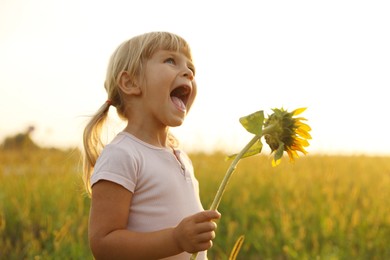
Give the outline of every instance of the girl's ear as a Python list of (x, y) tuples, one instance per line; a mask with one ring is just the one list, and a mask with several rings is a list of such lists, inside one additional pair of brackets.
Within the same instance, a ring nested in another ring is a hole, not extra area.
[(119, 87), (123, 92), (124, 93), (128, 95), (139, 95), (142, 93), (141, 89), (136, 83), (134, 79), (132, 79), (127, 71), (123, 71), (120, 76), (119, 78), (119, 82), (118, 83)]

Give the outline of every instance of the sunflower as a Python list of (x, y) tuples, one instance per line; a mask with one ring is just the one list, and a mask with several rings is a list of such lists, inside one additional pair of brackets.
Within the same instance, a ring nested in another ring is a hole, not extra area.
[[(293, 117), (304, 112), (307, 108), (300, 108), (290, 112), (283, 109), (279, 109), (275, 108), (270, 116), (266, 120), (264, 117), (264, 112), (261, 110), (240, 118), (240, 122), (245, 129), (254, 135), (253, 137), (238, 154), (234, 154), (227, 157), (227, 159), (232, 159), (233, 161), (226, 172), (210, 207), (211, 210), (217, 210), (220, 202), (230, 178), (235, 170), (238, 163), (241, 159), (261, 153), (263, 145), (261, 141), (262, 136), (271, 149), (271, 153), (275, 153), (272, 162), (272, 166), (277, 166), (280, 162), (285, 150), (290, 158), (290, 162), (294, 162), (294, 159), (299, 157), (297, 152), (308, 154), (304, 147), (309, 146), (308, 139), (311, 139), (309, 132), (311, 130), (310, 126), (303, 122), (308, 119), (301, 117)], [(232, 252), (231, 257), (235, 258), (243, 242), (243, 237), (240, 237)], [(197, 252), (190, 257), (191, 260), (196, 260)]]
[(300, 108), (290, 112), (283, 109), (276, 109), (272, 109), (273, 113), (264, 121), (264, 130), (273, 126), (271, 131), (263, 132), (264, 139), (271, 149), (271, 153), (274, 153), (274, 157), (272, 163), (273, 167), (279, 164), (283, 155), (283, 152), (286, 151), (290, 159), (290, 162), (294, 162), (294, 159), (299, 158), (298, 151), (306, 155), (307, 153), (305, 147), (309, 146), (308, 139), (311, 139), (309, 132), (311, 130), (310, 126), (303, 122), (308, 119), (301, 117), (293, 117), (300, 114), (306, 110), (306, 108)]

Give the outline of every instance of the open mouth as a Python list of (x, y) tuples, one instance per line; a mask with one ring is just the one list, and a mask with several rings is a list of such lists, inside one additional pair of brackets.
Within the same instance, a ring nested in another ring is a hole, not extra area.
[(170, 94), (170, 95), (172, 101), (179, 110), (184, 111), (186, 110), (186, 106), (191, 92), (191, 88), (188, 86), (187, 86), (183, 85), (185, 86), (180, 86), (174, 89)]

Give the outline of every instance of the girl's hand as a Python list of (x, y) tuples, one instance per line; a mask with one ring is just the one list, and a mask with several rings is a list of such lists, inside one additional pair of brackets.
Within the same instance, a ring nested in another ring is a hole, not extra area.
[(212, 247), (212, 241), (215, 237), (215, 231), (217, 227), (216, 223), (211, 220), (218, 219), (222, 216), (219, 212), (212, 210), (207, 210), (185, 218), (180, 222), (178, 226), (174, 228), (173, 233), (173, 237), (177, 244), (180, 249), (189, 253), (194, 253), (206, 250)]

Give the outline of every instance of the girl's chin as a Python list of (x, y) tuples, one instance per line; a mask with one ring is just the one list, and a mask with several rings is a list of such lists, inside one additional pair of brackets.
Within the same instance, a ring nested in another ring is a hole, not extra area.
[(170, 120), (169, 125), (171, 127), (176, 127), (180, 126), (184, 123), (185, 117), (185, 116), (183, 117), (177, 117), (174, 119)]

